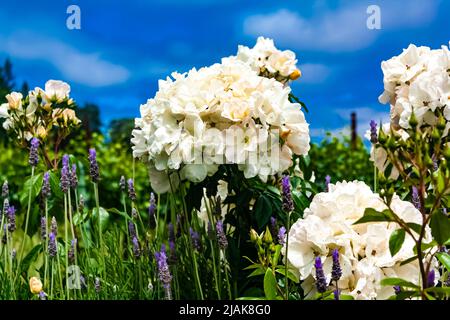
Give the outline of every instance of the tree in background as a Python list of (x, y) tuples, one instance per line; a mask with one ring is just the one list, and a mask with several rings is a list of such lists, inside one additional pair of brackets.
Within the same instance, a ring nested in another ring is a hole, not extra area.
[(128, 149), (131, 149), (131, 143), (130, 141), (131, 133), (134, 128), (134, 120), (129, 118), (124, 118), (122, 119), (116, 119), (111, 121), (109, 127), (109, 137), (113, 143), (119, 143), (125, 146), (128, 146)]

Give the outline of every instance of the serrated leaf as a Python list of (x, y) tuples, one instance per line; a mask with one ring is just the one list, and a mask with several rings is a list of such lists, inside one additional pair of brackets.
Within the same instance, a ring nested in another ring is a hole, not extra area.
[(393, 231), (390, 237), (389, 242), (389, 249), (392, 257), (393, 256), (401, 249), (405, 239), (405, 230), (401, 229), (396, 229), (398, 230)]

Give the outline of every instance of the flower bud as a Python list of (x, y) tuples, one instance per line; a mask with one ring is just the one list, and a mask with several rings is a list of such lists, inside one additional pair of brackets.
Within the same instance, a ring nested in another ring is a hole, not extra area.
[(255, 243), (258, 241), (259, 237), (257, 233), (254, 229), (251, 229), (250, 232), (250, 240)]
[(35, 277), (31, 277), (29, 281), (30, 289), (30, 291), (34, 294), (39, 294), (42, 290), (43, 286), (42, 283), (39, 278)]
[(409, 124), (413, 129), (417, 127), (418, 123), (417, 119), (414, 112), (412, 112), (412, 113), (409, 120)]
[(268, 227), (266, 227), (266, 231), (264, 233), (263, 240), (266, 244), (270, 244), (274, 241), (273, 240), (272, 236)]
[(294, 70), (289, 76), (290, 81), (291, 80), (295, 80), (301, 77), (302, 75), (301, 71), (298, 69)]

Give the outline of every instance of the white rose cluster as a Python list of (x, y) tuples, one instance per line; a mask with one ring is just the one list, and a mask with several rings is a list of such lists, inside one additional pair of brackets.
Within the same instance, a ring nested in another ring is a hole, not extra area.
[[(304, 213), (304, 217), (293, 224), (289, 232), (288, 262), (299, 272), (300, 279), (304, 280), (302, 285), (306, 294), (310, 297), (316, 294), (314, 261), (317, 256), (321, 257), (328, 283), (331, 279), (332, 259), (332, 250), (339, 249), (342, 276), (338, 283), (339, 289), (345, 294), (351, 295), (356, 299), (385, 299), (394, 294), (393, 288), (379, 285), (382, 279), (388, 277), (399, 277), (414, 283), (418, 284), (420, 272), (417, 261), (400, 266), (401, 262), (414, 256), (413, 248), (415, 244), (414, 240), (408, 235), (398, 253), (392, 257), (389, 248), (389, 239), (393, 231), (399, 228), (397, 224), (384, 222), (368, 223), (354, 225), (353, 223), (362, 217), (366, 208), (372, 208), (378, 211), (387, 209), (379, 195), (372, 192), (370, 188), (365, 183), (357, 181), (349, 182), (344, 182), (329, 185), (329, 191), (317, 194)], [(412, 204), (394, 196), (391, 206), (392, 210), (406, 222), (421, 223), (421, 214)], [(427, 231), (427, 240), (431, 237), (429, 229)]]
[(413, 111), (418, 121), (419, 125), (423, 123), (433, 125), (436, 121), (435, 113), (437, 109), (443, 114), (447, 121), (450, 121), (450, 54), (449, 47), (443, 45), (441, 49), (432, 50), (428, 47), (418, 47), (412, 44), (402, 52), (404, 53), (382, 62), (382, 69), (384, 76), (384, 92), (379, 99), (382, 104), (391, 103), (391, 117), (393, 125), (406, 129), (410, 127), (409, 120)]
[[(67, 127), (71, 125), (77, 125), (81, 122), (76, 116), (72, 109), (58, 107), (53, 109), (54, 104), (60, 106), (64, 101), (64, 106), (68, 106), (73, 104), (73, 100), (69, 98), (70, 87), (67, 83), (57, 80), (48, 80), (45, 85), (45, 90), (37, 87), (29, 92), (27, 97), (23, 97), (22, 93), (18, 92), (13, 92), (5, 96), (8, 102), (0, 105), (0, 118), (4, 118), (3, 126), (7, 131), (12, 130), (16, 131), (19, 139), (29, 140), (33, 137), (46, 138), (50, 125), (62, 126)], [(50, 122), (46, 119), (50, 117)]]
[(236, 58), (248, 64), (253, 70), (261, 75), (264, 75), (270, 77), (274, 77), (278, 80), (283, 82), (289, 79), (294, 80), (301, 76), (301, 74), (296, 65), (297, 61), (295, 53), (289, 50), (282, 51), (276, 48), (272, 39), (262, 37), (258, 37), (256, 45), (252, 48), (240, 45), (238, 47), (238, 52)]
[[(149, 162), (150, 180), (155, 191), (161, 193), (169, 191), (178, 181), (186, 179), (193, 182), (200, 182), (217, 171), (219, 164), (237, 164), (247, 179), (258, 176), (263, 180), (290, 167), (293, 154), (304, 155), (309, 151), (309, 127), (299, 104), (290, 102), (289, 97), (291, 91), (290, 87), (274, 78), (262, 77), (249, 63), (235, 56), (222, 59), (221, 63), (199, 69), (193, 69), (186, 73), (172, 73), (172, 77), (159, 81), (159, 89), (155, 96), (140, 107), (141, 118), (135, 118), (135, 129), (132, 134), (133, 156)], [(166, 174), (171, 174), (170, 182)], [(280, 67), (285, 68), (280, 61)]]

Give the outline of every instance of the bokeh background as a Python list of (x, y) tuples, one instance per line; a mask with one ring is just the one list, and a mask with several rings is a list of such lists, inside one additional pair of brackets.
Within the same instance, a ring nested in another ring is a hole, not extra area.
[[(450, 1), (428, 0), (348, 1), (250, 0), (157, 0), (153, 1), (133, 0), (86, 0), (58, 1), (41, 0), (37, 1), (3, 1), (0, 12), (0, 61), (11, 60), (15, 77), (15, 86), (19, 88), (25, 81), (30, 88), (43, 85), (48, 78), (61, 79), (72, 85), (72, 95), (80, 105), (91, 103), (99, 106), (101, 127), (106, 130), (113, 119), (132, 118), (139, 114), (139, 105), (155, 94), (159, 79), (168, 76), (173, 71), (184, 72), (193, 67), (200, 67), (220, 61), (221, 57), (236, 54), (238, 44), (253, 46), (258, 36), (273, 37), (278, 48), (295, 50), (304, 76), (292, 86), (295, 92), (309, 107), (310, 112), (307, 116), (314, 142), (322, 139), (327, 131), (337, 135), (348, 127), (350, 114), (354, 110), (358, 115), (358, 133), (365, 132), (370, 119), (388, 121), (388, 107), (378, 104), (378, 96), (382, 91), (381, 61), (398, 54), (411, 43), (436, 47), (447, 44), (450, 39)], [(77, 4), (81, 10), (81, 30), (69, 30), (66, 26), (67, 6)], [(366, 27), (367, 7), (374, 4), (381, 7), (381, 30), (370, 30)]]

